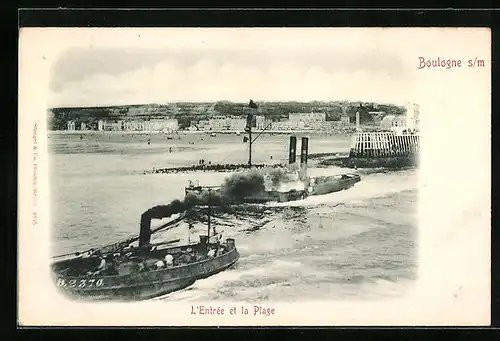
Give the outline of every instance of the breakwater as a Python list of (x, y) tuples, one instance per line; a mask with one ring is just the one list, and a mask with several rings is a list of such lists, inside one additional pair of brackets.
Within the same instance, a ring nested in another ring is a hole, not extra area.
[(151, 170), (144, 171), (143, 175), (144, 174), (156, 174), (160, 173), (165, 174), (177, 173), (198, 172), (202, 171), (221, 172), (231, 172), (253, 168), (255, 169), (272, 168), (281, 168), (286, 167), (282, 164), (255, 164), (251, 165), (247, 164), (204, 164), (202, 165), (197, 165), (182, 167), (160, 168), (154, 168)]
[(420, 136), (417, 134), (405, 133), (407, 134), (396, 134), (392, 132), (370, 132), (366, 133), (357, 133), (354, 138), (354, 142), (350, 150), (349, 157), (354, 158), (390, 157), (395, 157), (399, 156), (403, 157), (410, 156), (419, 152), (420, 148)]
[(318, 164), (321, 166), (336, 166), (352, 168), (391, 168), (395, 169), (407, 167), (413, 167), (418, 166), (420, 146), (420, 134), (406, 130), (402, 133), (398, 134), (394, 132), (360, 132), (355, 135), (349, 153), (349, 157), (340, 157), (323, 160)]
[(407, 156), (364, 157), (339, 157), (327, 159), (320, 161), (317, 166), (321, 168), (326, 167), (333, 167), (331, 166), (350, 168), (378, 168), (399, 169), (409, 167), (418, 167), (418, 155), (409, 155)]

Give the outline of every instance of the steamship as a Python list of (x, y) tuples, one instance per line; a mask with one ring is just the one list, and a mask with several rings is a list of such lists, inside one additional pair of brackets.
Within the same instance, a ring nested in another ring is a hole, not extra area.
[[(158, 297), (190, 286), (197, 280), (211, 276), (229, 268), (237, 262), (239, 255), (233, 238), (227, 238), (225, 242), (221, 241), (221, 234), (215, 231), (215, 226), (210, 225), (210, 199), (208, 205), (208, 229), (207, 234), (201, 234), (198, 242), (173, 247), (168, 245), (180, 240), (169, 241), (161, 243), (151, 243), (151, 235), (159, 231), (176, 227), (186, 218), (186, 213), (151, 231), (151, 216), (145, 212), (141, 218), (141, 228), (139, 236), (105, 246), (96, 250), (91, 249), (85, 252), (59, 256), (55, 257), (51, 265), (54, 283), (66, 295), (72, 298), (88, 300), (113, 300), (124, 301), (143, 300)], [(138, 241), (138, 247), (133, 247), (132, 243)]]
[[(287, 190), (265, 190), (238, 198), (229, 198), (236, 199), (236, 203), (250, 203), (283, 202), (305, 199), (308, 195), (321, 195), (349, 189), (362, 179), (359, 174), (351, 173), (329, 176), (311, 177), (307, 175), (307, 169), (309, 137), (302, 137), (301, 142), (300, 167), (298, 172), (293, 170), (296, 166), (296, 157), (297, 137), (292, 135), (289, 141), (289, 165), (283, 169), (291, 176), (296, 175), (297, 181), (295, 182), (302, 185), (300, 187)], [(200, 195), (210, 189), (214, 189), (221, 194), (221, 186), (214, 187), (195, 185), (190, 181), (189, 185), (185, 189), (185, 195), (187, 196), (191, 194)], [(248, 164), (250, 168), (252, 164), (252, 145), (256, 138), (252, 140), (252, 131), (251, 127), (252, 117), (250, 113), (247, 118), (247, 125), (246, 130), (248, 134), (249, 150)]]

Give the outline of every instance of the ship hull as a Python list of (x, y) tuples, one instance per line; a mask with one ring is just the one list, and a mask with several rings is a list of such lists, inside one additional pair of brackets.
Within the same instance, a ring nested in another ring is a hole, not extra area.
[(349, 175), (347, 179), (337, 179), (335, 176), (318, 178), (316, 179), (317, 183), (311, 187), (310, 195), (322, 195), (336, 192), (348, 189), (352, 187), (361, 180), (360, 176), (356, 174), (351, 174), (353, 175)]
[(299, 200), (303, 199), (307, 197), (307, 192), (304, 190), (292, 190), (286, 192), (270, 191), (266, 191), (260, 194), (245, 197), (243, 200), (246, 203), (257, 203), (278, 202), (286, 202)]
[(115, 300), (122, 301), (143, 300), (161, 296), (183, 289), (191, 285), (200, 279), (206, 278), (229, 268), (235, 264), (239, 258), (239, 253), (234, 246), (232, 249), (219, 256), (189, 264), (174, 267), (119, 276), (90, 276), (68, 277), (55, 273), (53, 278), (56, 285), (65, 295), (73, 299), (94, 300)]
[[(307, 192), (304, 190), (291, 190), (286, 192), (272, 191), (266, 191), (243, 197), (245, 198), (234, 198), (231, 203), (235, 204), (248, 203), (258, 203), (279, 202), (283, 202), (299, 200), (303, 199), (307, 196)], [(190, 195), (208, 195), (208, 186), (205, 187), (201, 186), (195, 187), (186, 187), (185, 192), (186, 197)], [(217, 194), (221, 193), (220, 189), (211, 186), (213, 193)]]

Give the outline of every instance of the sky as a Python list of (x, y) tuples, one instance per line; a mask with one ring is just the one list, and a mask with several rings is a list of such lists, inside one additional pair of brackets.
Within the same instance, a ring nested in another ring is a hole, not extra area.
[(312, 101), (359, 100), (400, 104), (408, 102), (412, 89), (412, 78), (416, 64), (415, 49), (425, 47), (425, 39), (415, 40), (415, 35), (404, 29), (364, 29), (196, 29), (142, 30), (81, 30), (55, 38), (59, 43), (57, 53), (53, 53), (49, 84), (49, 106), (87, 106), (162, 103), (186, 101), (200, 102), (225, 100), (236, 102), (247, 102), (251, 98), (257, 101)]

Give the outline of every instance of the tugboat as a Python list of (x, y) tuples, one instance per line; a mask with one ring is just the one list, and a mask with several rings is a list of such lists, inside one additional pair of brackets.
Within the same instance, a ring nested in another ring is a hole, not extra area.
[[(135, 237), (95, 250), (63, 256), (71, 256), (63, 260), (57, 260), (52, 262), (53, 279), (57, 287), (70, 297), (80, 299), (99, 300), (138, 301), (158, 297), (190, 286), (197, 280), (211, 276), (229, 268), (237, 262), (239, 255), (233, 238), (227, 238), (225, 242), (221, 242), (221, 234), (216, 233), (215, 228), (211, 226), (210, 219), (211, 204), (209, 198), (208, 207), (208, 234), (199, 236), (199, 242), (171, 247), (167, 245), (180, 240), (152, 244), (150, 240), (152, 234), (167, 228), (173, 228), (186, 218), (185, 214), (154, 230), (150, 229), (151, 220), (141, 219), (141, 228), (139, 237)], [(138, 247), (134, 248), (131, 244), (138, 240)]]

